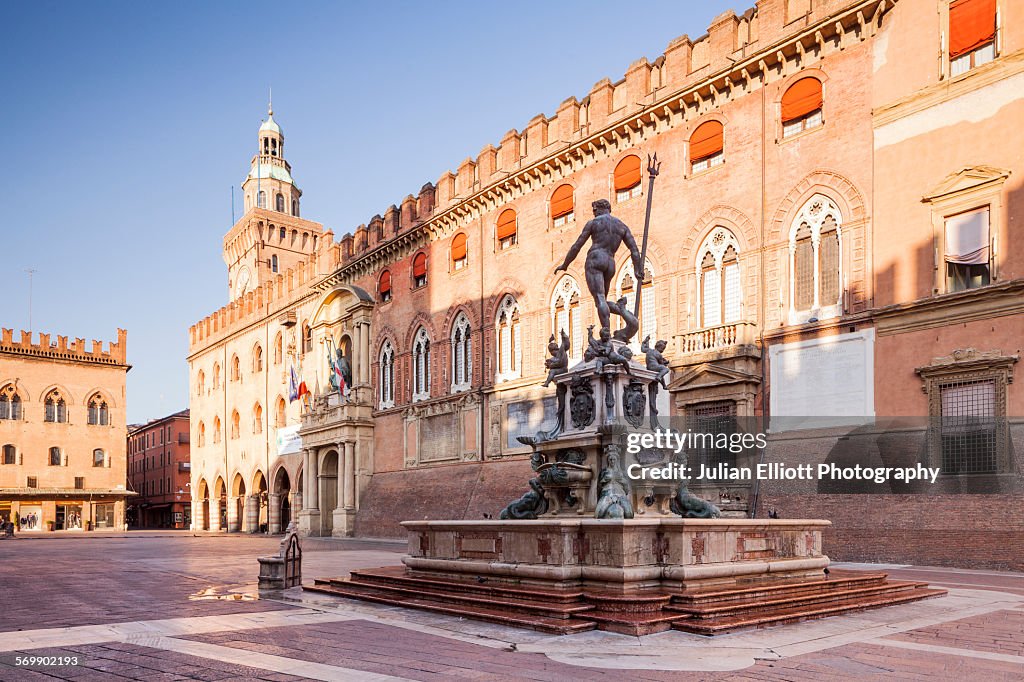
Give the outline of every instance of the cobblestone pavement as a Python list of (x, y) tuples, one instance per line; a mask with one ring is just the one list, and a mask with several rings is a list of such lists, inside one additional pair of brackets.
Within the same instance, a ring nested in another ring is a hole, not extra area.
[[(338, 599), (294, 589), (275, 601), (255, 598), (256, 556), (275, 552), (279, 539), (256, 536), (137, 532), (0, 540), (0, 680), (396, 680), (677, 680), (738, 680), (947, 679), (1024, 680), (1024, 574), (922, 567), (882, 566), (895, 578), (923, 579), (951, 590), (947, 597), (839, 617), (709, 638), (671, 632), (639, 638), (596, 632), (560, 637), (428, 613)], [(380, 541), (310, 539), (304, 545), (303, 577), (337, 576), (355, 568), (398, 564), (405, 545)], [(46, 665), (62, 658), (76, 665)]]

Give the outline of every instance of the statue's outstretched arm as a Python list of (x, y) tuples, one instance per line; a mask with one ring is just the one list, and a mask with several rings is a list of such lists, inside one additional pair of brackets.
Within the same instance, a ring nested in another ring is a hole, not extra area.
[(556, 270), (556, 272), (566, 270), (568, 266), (575, 259), (582, 248), (590, 237), (591, 231), (591, 225), (588, 220), (580, 235), (570, 248), (562, 264)]
[(570, 347), (570, 340), (568, 335), (563, 328), (561, 331), (561, 350), (568, 351)]

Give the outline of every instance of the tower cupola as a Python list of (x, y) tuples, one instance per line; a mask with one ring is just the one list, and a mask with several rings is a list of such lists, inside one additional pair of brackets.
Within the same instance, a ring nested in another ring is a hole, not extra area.
[(253, 208), (262, 208), (294, 216), (299, 216), (301, 191), (292, 178), (290, 165), (284, 157), (284, 137), (281, 127), (275, 119), (271, 101), (268, 105), (268, 116), (259, 127), (257, 154), (252, 157), (250, 170), (242, 186), (246, 213)]

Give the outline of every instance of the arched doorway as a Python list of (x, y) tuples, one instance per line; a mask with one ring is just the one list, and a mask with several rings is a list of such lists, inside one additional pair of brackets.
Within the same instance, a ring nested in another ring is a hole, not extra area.
[(274, 478), (273, 492), (270, 496), (269, 523), (269, 529), (271, 533), (279, 533), (283, 531), (291, 520), (290, 480), (286, 469), (282, 466), (278, 470)]
[(233, 481), (232, 488), (232, 493), (233, 503), (229, 506), (228, 523), (228, 532), (237, 532), (245, 530), (244, 519), (245, 521), (244, 506), (244, 501), (246, 493), (246, 488), (245, 483), (240, 474), (236, 474)]
[(262, 472), (257, 470), (254, 477), (252, 489), (254, 498), (251, 503), (251, 511), (250, 518), (247, 519), (248, 527), (247, 525), (248, 532), (252, 533), (259, 532), (264, 533), (268, 531), (269, 519), (268, 511), (269, 511), (268, 489), (267, 482)]
[(219, 476), (215, 484), (214, 493), (218, 503), (217, 510), (217, 514), (214, 520), (211, 520), (211, 530), (222, 530), (227, 531), (228, 528), (227, 521), (228, 514), (227, 493), (226, 485), (223, 479)]
[(322, 458), (319, 470), (319, 496), (321, 516), (321, 536), (331, 536), (333, 529), (333, 512), (338, 506), (338, 488), (337, 483), (339, 468), (339, 453), (335, 450), (329, 450)]
[(210, 530), (210, 491), (205, 479), (200, 479), (198, 487), (198, 499), (200, 500), (198, 526), (200, 530), (206, 531)]

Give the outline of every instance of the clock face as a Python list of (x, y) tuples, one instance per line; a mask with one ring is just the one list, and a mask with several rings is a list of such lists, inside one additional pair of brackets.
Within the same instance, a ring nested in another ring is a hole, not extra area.
[(250, 273), (248, 267), (243, 267), (239, 272), (236, 284), (236, 298), (242, 296), (247, 292), (250, 279)]

